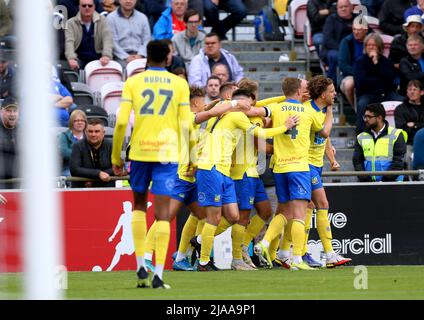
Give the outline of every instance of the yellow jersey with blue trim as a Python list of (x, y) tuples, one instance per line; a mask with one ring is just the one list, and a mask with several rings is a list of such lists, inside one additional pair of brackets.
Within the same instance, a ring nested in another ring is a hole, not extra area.
[(290, 116), (298, 115), (300, 119), (297, 125), (291, 129), (285, 132), (285, 134), (274, 137), (274, 162), (273, 173), (300, 172), (309, 171), (308, 152), (310, 145), (310, 137), (311, 131), (318, 131), (322, 130), (322, 124), (316, 116), (308, 106), (303, 105), (300, 101), (292, 99), (286, 99), (284, 102), (270, 105), (265, 107), (267, 115), (271, 117), (274, 126), (278, 126), (285, 123)]
[[(327, 139), (320, 136), (319, 132), (311, 131), (310, 139), (309, 158), (309, 163), (317, 167), (322, 167), (324, 164), (323, 158), (324, 158), (325, 149), (326, 141)], [(309, 100), (303, 104), (314, 111), (312, 111), (320, 122), (324, 124), (326, 116), (327, 107), (320, 109), (313, 100)]]
[(230, 172), (232, 161), (232, 156), (241, 136), (247, 133), (265, 138), (284, 133), (288, 129), (283, 125), (277, 128), (263, 129), (252, 124), (243, 112), (228, 112), (215, 120), (210, 133), (207, 137), (198, 162), (198, 169), (211, 170), (215, 165), (217, 171), (221, 172), (224, 176), (230, 177)]
[(189, 142), (182, 143), (182, 136), (189, 134), (182, 132), (192, 126), (192, 119), (189, 101), (189, 89), (187, 81), (169, 72), (163, 68), (154, 67), (127, 79), (124, 85), (120, 106), (120, 110), (115, 129), (113, 141), (112, 163), (119, 164), (121, 150), (126, 128), (131, 111), (134, 110), (134, 125), (130, 143), (129, 160), (149, 162), (179, 162), (181, 152), (187, 152)]
[[(245, 134), (242, 139), (240, 139), (236, 147), (235, 152), (233, 152), (231, 170), (230, 177), (234, 180), (239, 180), (243, 179), (245, 173), (247, 177), (259, 178), (259, 174), (257, 169), (258, 159), (258, 149), (255, 143), (255, 138), (253, 135)], [(249, 117), (250, 122), (254, 125), (261, 127), (265, 126), (264, 125), (263, 120), (258, 117)], [(265, 140), (259, 140), (259, 137), (256, 143), (266, 143)]]
[(196, 179), (195, 178), (194, 172), (197, 165), (198, 151), (197, 151), (200, 133), (199, 132), (201, 124), (197, 124), (194, 122), (196, 114), (192, 113), (192, 120), (193, 124), (192, 129), (190, 132), (189, 145), (189, 158), (185, 162), (183, 158), (180, 161), (177, 172), (179, 179), (192, 183), (195, 183)]

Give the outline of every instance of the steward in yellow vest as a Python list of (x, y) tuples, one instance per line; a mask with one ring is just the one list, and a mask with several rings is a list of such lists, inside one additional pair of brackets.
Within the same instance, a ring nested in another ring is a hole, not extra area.
[[(382, 104), (378, 103), (374, 103), (366, 106), (364, 117), (365, 127), (365, 131), (361, 133), (357, 136), (353, 158), (353, 164), (356, 171), (379, 171), (400, 170), (404, 170), (404, 159), (406, 151), (406, 145), (407, 135), (405, 131), (391, 127), (385, 119), (385, 110)], [(359, 181), (365, 182), (378, 181), (403, 181), (403, 176), (365, 176), (359, 177)]]

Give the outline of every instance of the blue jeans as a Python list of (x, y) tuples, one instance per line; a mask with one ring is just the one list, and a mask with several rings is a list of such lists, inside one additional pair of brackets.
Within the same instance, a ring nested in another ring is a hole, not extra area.
[[(219, 5), (215, 5), (211, 0), (203, 0), (204, 8), (204, 14), (207, 22), (212, 28), (212, 32), (216, 32), (220, 37), (222, 39), (226, 39), (226, 33), (231, 29), (235, 27), (238, 23), (242, 21), (247, 14), (246, 8), (242, 0), (220, 0)], [(223, 21), (219, 21), (219, 11), (220, 9), (230, 13)]]
[(320, 48), (323, 42), (323, 33), (317, 33), (313, 35), (312, 36), (312, 42), (316, 49), (318, 55), (319, 57), (320, 49)]
[(391, 92), (383, 96), (372, 94), (365, 94), (357, 97), (357, 112), (356, 133), (358, 134), (364, 131), (365, 124), (363, 120), (364, 112), (365, 114), (365, 109), (368, 104), (381, 102), (388, 101), (403, 101), (405, 98), (395, 92)]

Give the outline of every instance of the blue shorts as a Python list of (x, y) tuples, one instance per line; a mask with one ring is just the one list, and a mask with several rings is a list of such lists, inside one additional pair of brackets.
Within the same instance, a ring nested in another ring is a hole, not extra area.
[(234, 180), (235, 188), (237, 197), (237, 201), (239, 210), (251, 210), (254, 204), (260, 202), (268, 200), (268, 197), (265, 190), (263, 183), (261, 179), (252, 177), (248, 177), (245, 173), (242, 180)]
[(223, 205), (231, 203), (237, 203), (237, 201), (234, 183), (231, 178), (224, 175), (220, 172), (216, 170), (215, 166), (210, 170), (206, 170), (198, 169), (196, 179), (197, 179), (198, 197), (198, 202), (199, 206), (211, 206), (220, 207)]
[(193, 183), (180, 179), (177, 174), (175, 179), (175, 183), (174, 188), (172, 192), (171, 197), (172, 198), (179, 201), (183, 203), (187, 206), (193, 203), (193, 202), (197, 202), (197, 183)]
[(311, 179), (309, 170), (304, 172), (274, 173), (274, 177), (276, 182), (276, 191), (279, 203), (286, 203), (287, 201), (298, 200), (304, 200), (311, 201)]
[(312, 191), (315, 190), (322, 188), (323, 188), (322, 180), (321, 175), (322, 177), (322, 167), (318, 167), (311, 165), (309, 165), (310, 170), (311, 184)]
[(140, 193), (145, 193), (148, 189), (151, 181), (153, 183), (150, 191), (152, 194), (169, 196), (172, 194), (175, 182), (175, 176), (179, 165), (174, 163), (162, 164), (159, 162), (149, 162), (131, 161), (130, 168), (130, 185), (133, 191)]

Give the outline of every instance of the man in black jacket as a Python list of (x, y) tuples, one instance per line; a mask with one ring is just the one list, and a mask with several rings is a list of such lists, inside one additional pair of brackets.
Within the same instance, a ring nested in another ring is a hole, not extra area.
[(324, 35), (322, 48), (320, 56), (324, 63), (328, 65), (327, 76), (333, 80), (333, 83), (337, 83), (337, 77), (336, 73), (338, 62), (338, 51), (341, 40), (352, 32), (352, 26), (354, 18), (353, 11), (353, 7), (349, 0), (337, 0), (337, 13), (332, 14), (326, 19), (323, 30)]
[(400, 34), (394, 37), (390, 47), (389, 59), (393, 62), (396, 69), (399, 69), (400, 60), (404, 57), (408, 55), (406, 44), (408, 37), (412, 35), (418, 35), (422, 38), (423, 25), (421, 17), (417, 15), (413, 15), (408, 17), (406, 22), (403, 25), (404, 31)]
[(326, 20), (329, 15), (335, 12), (335, 0), (309, 0), (307, 3), (307, 16), (311, 27), (312, 41), (319, 55), (320, 46), (322, 45), (323, 41), (323, 28)]
[(417, 35), (411, 35), (407, 41), (407, 45), (408, 55), (400, 60), (400, 94), (404, 96), (406, 95), (406, 91), (407, 85), (410, 80), (420, 80), (424, 85), (424, 39)]
[[(18, 168), (18, 158), (17, 135), (17, 124), (19, 115), (17, 102), (14, 98), (8, 97), (1, 104), (0, 116), (1, 120), (0, 127), (0, 179), (10, 179), (15, 178), (19, 175)], [(15, 183), (0, 183), (0, 189), (14, 189), (20, 187)]]
[(418, 80), (412, 80), (408, 82), (407, 89), (407, 97), (403, 103), (397, 106), (394, 113), (395, 121), (395, 127), (404, 130), (408, 134), (406, 158), (407, 168), (411, 170), (412, 164), (411, 155), (413, 151), (413, 143), (416, 132), (422, 128), (424, 128), (424, 111), (423, 84)]
[(382, 29), (383, 33), (394, 36), (402, 32), (402, 24), (404, 21), (404, 12), (409, 8), (417, 4), (415, 0), (386, 0), (383, 4), (380, 10), (378, 17), (380, 21), (380, 28)]
[(102, 181), (86, 182), (73, 182), (72, 187), (115, 187), (115, 182), (110, 180), (113, 173), (111, 159), (112, 145), (111, 141), (105, 139), (105, 131), (102, 119), (90, 119), (87, 125), (85, 138), (75, 143), (72, 148), (70, 167), (71, 175), (77, 177), (81, 177), (95, 179), (99, 179)]

